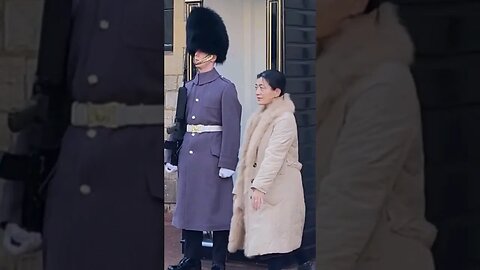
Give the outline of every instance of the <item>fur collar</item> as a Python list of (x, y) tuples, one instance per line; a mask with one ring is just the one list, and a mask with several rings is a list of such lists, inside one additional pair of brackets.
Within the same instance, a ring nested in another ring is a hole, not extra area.
[[(253, 162), (256, 158), (258, 147), (265, 133), (270, 126), (275, 123), (275, 120), (287, 112), (294, 113), (295, 107), (288, 93), (285, 93), (283, 96), (276, 99), (268, 106), (262, 106), (249, 118), (242, 146), (241, 155), (237, 172), (238, 172), (238, 179), (243, 182), (245, 177), (250, 177), (249, 172), (246, 171), (248, 161), (249, 162)], [(243, 189), (243, 184), (236, 185), (236, 189), (241, 188)], [(243, 193), (243, 190), (239, 193)], [(239, 194), (236, 191), (235, 194)]]
[[(383, 3), (378, 10), (366, 15), (355, 17), (349, 20), (343, 25), (339, 34), (329, 39), (324, 45), (317, 59), (317, 106), (324, 110), (353, 83), (359, 78), (367, 76), (376, 68), (385, 63), (395, 62), (407, 65), (412, 63), (414, 55), (414, 46), (406, 30), (399, 21), (396, 7), (390, 3)], [(323, 118), (318, 114), (319, 119)]]

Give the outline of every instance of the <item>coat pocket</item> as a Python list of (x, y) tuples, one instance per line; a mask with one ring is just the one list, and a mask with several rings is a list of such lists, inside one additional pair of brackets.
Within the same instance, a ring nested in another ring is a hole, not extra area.
[(210, 154), (218, 158), (220, 157), (221, 148), (222, 138), (220, 133), (213, 133), (209, 135), (212, 136), (210, 142)]
[(163, 50), (163, 39), (160, 33), (164, 23), (160, 15), (163, 11), (161, 2), (157, 0), (139, 0), (135, 1), (125, 1), (123, 8), (122, 28), (121, 33), (123, 42), (128, 46), (140, 49), (153, 50), (158, 52)]

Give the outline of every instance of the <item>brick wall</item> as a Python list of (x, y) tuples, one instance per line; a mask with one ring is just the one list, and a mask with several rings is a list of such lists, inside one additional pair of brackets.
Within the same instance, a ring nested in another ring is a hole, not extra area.
[[(39, 0), (0, 0), (0, 151), (4, 151), (8, 149), (13, 140), (13, 136), (8, 130), (6, 124), (6, 113), (13, 109), (23, 107), (24, 103), (30, 95), (34, 77), (37, 51), (40, 33), (43, 2)], [(24, 270), (37, 270), (41, 269), (41, 258), (40, 254), (36, 254), (17, 258), (9, 256), (0, 247), (0, 270), (11, 270), (15, 269)], [(0, 234), (0, 240), (4, 236)]]
[(316, 0), (304, 0), (302, 1), (285, 1), (285, 72), (287, 79), (287, 87), (296, 106), (296, 110), (295, 115), (297, 120), (299, 137), (299, 152), (300, 162), (303, 164), (302, 175), (305, 193), (306, 205), (306, 215), (305, 226), (302, 245), (305, 252), (312, 256), (315, 254), (315, 197), (316, 190), (315, 185), (316, 180), (315, 175), (315, 114), (316, 110), (315, 89), (315, 57), (316, 49), (315, 32)]
[(480, 83), (480, 2), (471, 0), (395, 0), (399, 3), (402, 17), (411, 34), (417, 49), (416, 62), (412, 69), (416, 82), (422, 108), (426, 173), (427, 216), (437, 227), (439, 232), (433, 249), (437, 270), (467, 270), (480, 269), (480, 199), (479, 170), (480, 154), (480, 129), (478, 123), (480, 112), (480, 94), (478, 87)]

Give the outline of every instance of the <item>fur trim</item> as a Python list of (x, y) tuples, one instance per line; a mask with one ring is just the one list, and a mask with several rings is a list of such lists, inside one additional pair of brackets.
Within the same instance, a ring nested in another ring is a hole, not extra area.
[(413, 61), (414, 55), (414, 47), (408, 33), (399, 21), (396, 7), (390, 3), (383, 3), (378, 10), (366, 15), (355, 17), (347, 21), (342, 27), (339, 34), (329, 39), (324, 45), (317, 60), (317, 86), (319, 90), (317, 94), (317, 125), (318, 127), (332, 102), (359, 78), (366, 77), (376, 68), (385, 63), (394, 62), (410, 65)]
[(273, 103), (268, 106), (262, 106), (252, 117), (249, 125), (246, 131), (245, 137), (245, 141), (244, 145), (249, 147), (245, 149), (245, 154), (242, 158), (245, 160), (255, 160), (258, 146), (267, 129), (274, 123), (276, 118), (280, 117), (283, 113), (288, 112), (292, 113), (295, 111), (295, 107), (288, 94), (285, 94), (284, 96), (276, 99)]
[(230, 253), (234, 253), (244, 247), (244, 239), (245, 231), (244, 216), (243, 207), (237, 205), (241, 203), (239, 199), (234, 204), (233, 214), (231, 222), (231, 229), (229, 235), (228, 250)]

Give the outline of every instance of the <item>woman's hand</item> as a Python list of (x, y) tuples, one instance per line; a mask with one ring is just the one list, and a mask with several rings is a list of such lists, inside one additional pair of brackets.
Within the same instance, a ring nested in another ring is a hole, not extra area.
[(259, 210), (263, 204), (264, 203), (264, 199), (265, 195), (264, 193), (254, 188), (252, 198), (252, 203), (254, 210)]

